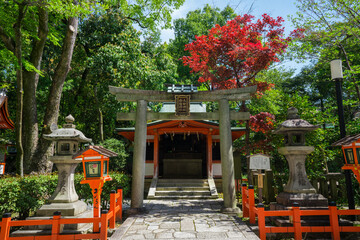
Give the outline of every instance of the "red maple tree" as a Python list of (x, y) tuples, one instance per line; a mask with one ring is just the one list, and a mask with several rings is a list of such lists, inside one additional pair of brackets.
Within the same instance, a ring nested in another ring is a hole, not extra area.
[[(284, 27), (282, 27), (283, 18), (279, 17), (275, 19), (264, 13), (261, 18), (253, 22), (254, 16), (248, 15), (238, 16), (223, 26), (216, 25), (214, 28), (210, 29), (208, 35), (196, 36), (196, 40), (186, 45), (185, 50), (189, 51), (189, 55), (182, 58), (184, 64), (190, 67), (192, 71), (200, 74), (199, 82), (206, 83), (210, 83), (213, 87), (218, 89), (239, 88), (255, 85), (257, 85), (257, 96), (261, 96), (265, 91), (271, 89), (272, 84), (265, 82), (257, 81), (255, 77), (260, 71), (268, 68), (271, 63), (279, 61), (279, 56), (284, 53), (290, 41), (295, 37), (301, 37), (303, 30), (301, 29), (294, 30), (289, 37), (284, 37)], [(268, 113), (260, 113), (251, 117), (249, 124), (250, 128), (256, 132), (269, 133), (274, 125), (274, 116)]]
[(262, 18), (253, 23), (253, 16), (245, 14), (227, 22), (227, 24), (223, 26), (216, 25), (214, 28), (210, 29), (208, 35), (196, 36), (196, 40), (186, 45), (185, 50), (189, 51), (190, 55), (182, 57), (184, 65), (188, 65), (194, 72), (200, 73), (199, 82), (210, 82), (214, 87), (221, 88), (232, 88), (250, 86), (255, 84), (258, 85), (258, 92), (263, 92), (271, 87), (267, 82), (256, 82), (255, 77), (260, 71), (265, 69), (273, 62), (279, 61), (278, 56), (285, 52), (289, 42), (295, 36), (299, 36), (303, 30), (294, 30), (289, 37), (284, 38), (284, 27), (282, 27), (283, 18), (279, 17), (275, 19), (266, 14), (262, 14)]

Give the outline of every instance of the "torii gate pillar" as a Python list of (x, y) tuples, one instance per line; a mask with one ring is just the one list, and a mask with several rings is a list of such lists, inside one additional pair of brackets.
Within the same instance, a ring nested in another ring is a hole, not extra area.
[(224, 202), (224, 206), (221, 212), (232, 213), (241, 213), (240, 209), (236, 205), (235, 179), (234, 176), (234, 164), (232, 144), (231, 129), (230, 120), (229, 101), (226, 99), (222, 99), (218, 101), (219, 103), (219, 117), (220, 139), (221, 167), (222, 169), (222, 183)]
[(142, 211), (143, 206), (144, 192), (145, 165), (146, 149), (147, 122), (147, 100), (137, 100), (136, 119), (135, 127), (134, 150), (133, 161), (132, 184), (131, 207), (134, 211)]

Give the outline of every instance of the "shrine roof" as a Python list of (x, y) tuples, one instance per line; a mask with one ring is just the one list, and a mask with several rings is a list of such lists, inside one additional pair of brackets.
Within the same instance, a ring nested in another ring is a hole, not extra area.
[(355, 142), (360, 139), (360, 134), (356, 134), (356, 135), (347, 136), (333, 143), (332, 146), (339, 146), (348, 145), (354, 142)]
[(167, 86), (167, 92), (170, 93), (182, 93), (186, 94), (187, 93), (191, 93), (198, 92), (197, 86), (192, 85), (194, 84), (188, 85), (178, 85), (172, 84)]
[[(166, 120), (158, 120), (148, 123), (147, 122), (147, 127), (152, 127), (158, 125), (162, 125), (167, 123), (172, 124), (170, 123), (181, 122), (196, 122), (207, 125), (211, 125), (208, 127), (214, 126), (218, 127), (219, 125), (218, 123), (210, 121), (204, 120)], [(135, 131), (135, 127), (128, 127), (126, 128), (116, 128), (115, 131), (118, 132), (133, 132)], [(239, 131), (238, 130), (237, 128), (231, 128), (234, 129), (235, 131)], [(243, 127), (238, 129), (242, 129), (243, 131)]]
[(14, 129), (14, 125), (12, 121), (9, 117), (8, 111), (7, 98), (5, 89), (0, 89), (0, 129)]
[[(203, 120), (158, 120), (160, 121), (155, 121), (147, 124), (147, 136), (153, 136), (157, 134), (176, 133), (174, 134), (185, 133), (197, 133), (206, 134), (210, 133), (215, 136), (220, 134), (219, 128), (219, 124), (215, 122)], [(135, 127), (130, 127), (126, 128), (118, 128), (114, 130), (120, 135), (131, 141), (135, 141), (134, 140)], [(232, 139), (234, 140), (244, 135), (247, 129), (240, 127), (231, 127), (232, 135)]]

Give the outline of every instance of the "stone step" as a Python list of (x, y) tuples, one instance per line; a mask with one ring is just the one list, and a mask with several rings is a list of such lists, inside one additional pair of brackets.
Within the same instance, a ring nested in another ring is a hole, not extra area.
[(157, 182), (176, 182), (174, 183), (179, 182), (206, 182), (209, 180), (207, 179), (190, 179), (186, 178), (182, 179), (165, 179), (161, 178), (157, 180), (159, 181)]
[(190, 199), (188, 200), (197, 199), (217, 199), (217, 195), (216, 197), (214, 196), (210, 196), (194, 195), (188, 195), (190, 196), (186, 195), (188, 196), (158, 196), (148, 197), (148, 199), (166, 200), (167, 199)]
[(183, 187), (187, 187), (204, 188), (209, 188), (209, 185), (204, 183), (175, 183), (177, 184), (173, 183), (158, 183), (157, 186), (157, 188), (162, 187), (179, 187), (179, 188)]
[(209, 187), (208, 180), (206, 179), (159, 179), (157, 183), (157, 187)]
[(209, 191), (209, 186), (179, 186), (181, 187), (175, 186), (158, 186), (156, 189), (156, 191)]
[(218, 196), (214, 182), (212, 179), (153, 179), (152, 184), (149, 191), (148, 199), (216, 199)]
[(155, 196), (195, 196), (193, 195), (202, 196), (211, 196), (211, 194), (209, 190), (205, 191), (156, 191)]

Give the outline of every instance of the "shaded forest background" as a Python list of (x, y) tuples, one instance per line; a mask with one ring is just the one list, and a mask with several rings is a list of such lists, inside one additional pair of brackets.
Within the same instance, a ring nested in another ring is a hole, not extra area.
[[(113, 170), (126, 170), (126, 163), (131, 161), (132, 144), (115, 135), (114, 128), (134, 126), (134, 122), (116, 122), (116, 113), (135, 111), (136, 103), (118, 103), (108, 90), (109, 85), (135, 89), (165, 90), (165, 84), (195, 84), (202, 90), (208, 90), (208, 83), (198, 81), (202, 74), (191, 72), (191, 68), (183, 64), (183, 57), (190, 54), (184, 49), (186, 45), (196, 40), (195, 36), (207, 35), (216, 24), (223, 26), (238, 15), (230, 6), (220, 10), (209, 5), (189, 12), (186, 17), (171, 21), (171, 11), (181, 6), (184, 0), (152, 1), (147, 6), (141, 0), (132, 4), (101, 1), (96, 3), (80, 4), (75, 1), (54, 1), (5, 1), (0, 3), (0, 88), (7, 88), (10, 117), (17, 125), (17, 131), (7, 130), (0, 132), (1, 141), (10, 141), (23, 147), (22, 159), (18, 158), (14, 171), (28, 173), (33, 172), (49, 172), (52, 168), (46, 159), (51, 152), (51, 144), (42, 139), (41, 135), (48, 132), (52, 123), (63, 124), (66, 116), (71, 113), (76, 120), (77, 128), (96, 143), (117, 149), (122, 154), (113, 164)], [(285, 54), (281, 54), (280, 61), (306, 61), (310, 63), (295, 75), (295, 69), (281, 68), (278, 62), (272, 62), (270, 66), (256, 73), (256, 81), (269, 83), (270, 88), (246, 102), (246, 107), (254, 117), (261, 112), (270, 114), (260, 121), (270, 127), (263, 131), (250, 124), (249, 137), (236, 140), (233, 146), (244, 155), (261, 152), (272, 155), (272, 168), (275, 173), (288, 174), (286, 159), (276, 151), (282, 145), (282, 137), (271, 135), (271, 130), (286, 119), (286, 112), (289, 107), (297, 107), (302, 119), (321, 126), (318, 130), (307, 135), (307, 144), (315, 146), (315, 150), (306, 161), (309, 178), (316, 178), (326, 173), (340, 171), (343, 161), (339, 150), (329, 146), (340, 137), (337, 114), (335, 87), (330, 75), (330, 61), (339, 58), (343, 60), (344, 72), (343, 93), (347, 134), (360, 133), (360, 97), (359, 84), (360, 62), (360, 2), (347, 0), (297, 0), (298, 14), (290, 18), (295, 28), (304, 30), (303, 37), (292, 39)], [(164, 27), (173, 27), (176, 36), (167, 43), (161, 43), (160, 29)], [(162, 105), (149, 103), (149, 107), (154, 111), (158, 111)], [(243, 110), (242, 104), (234, 102), (232, 108), (239, 111)], [(208, 104), (208, 111), (217, 110), (217, 104)], [(246, 122), (234, 122), (233, 126), (247, 126)], [(19, 120), (22, 124), (19, 130)]]

